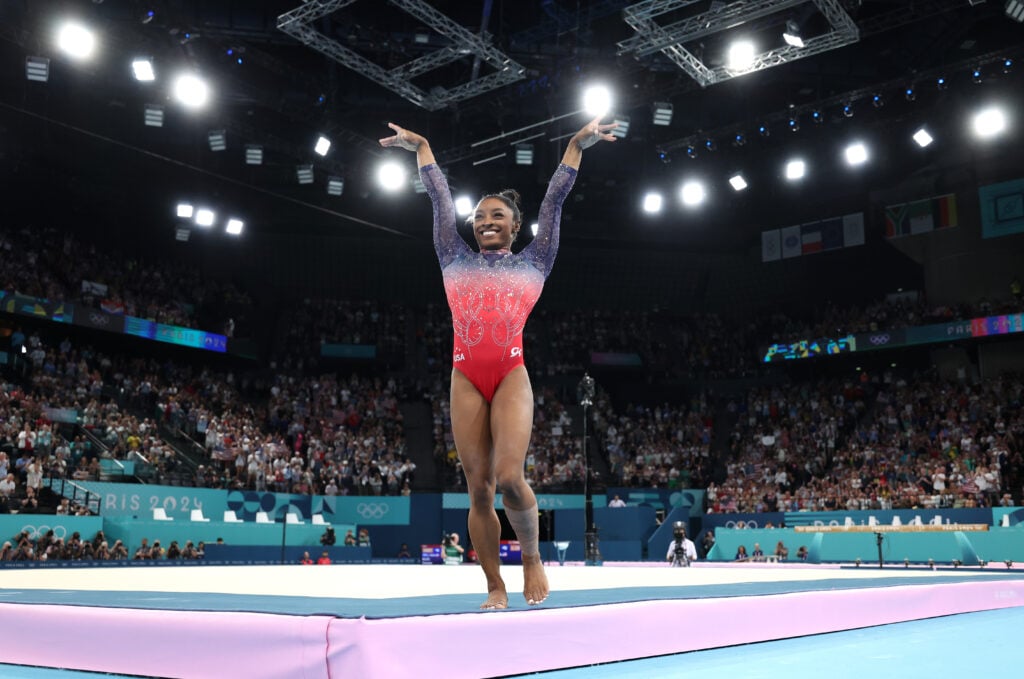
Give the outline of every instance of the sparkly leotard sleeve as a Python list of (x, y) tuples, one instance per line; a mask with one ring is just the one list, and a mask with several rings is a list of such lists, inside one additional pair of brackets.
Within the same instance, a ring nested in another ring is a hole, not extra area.
[(441, 266), (447, 299), (452, 315), (454, 335), (453, 367), (466, 376), (489, 402), (501, 381), (512, 369), (523, 364), (522, 332), (529, 314), (540, 297), (544, 283), (552, 268), (559, 244), (559, 227), (562, 205), (576, 178), (577, 170), (560, 163), (551, 179), (540, 209), (537, 236), (520, 252), (474, 252), (457, 232), (454, 207), (447, 181), (435, 163), (420, 168), (421, 178), (433, 205), (435, 249)]

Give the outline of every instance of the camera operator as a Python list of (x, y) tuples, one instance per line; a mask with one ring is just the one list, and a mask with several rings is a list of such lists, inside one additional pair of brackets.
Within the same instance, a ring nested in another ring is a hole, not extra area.
[(325, 530), (325, 532), (321, 535), (320, 540), (321, 545), (326, 546), (334, 546), (336, 542), (336, 535), (334, 530), (332, 526), (328, 526)]
[(689, 566), (691, 561), (698, 559), (695, 545), (692, 540), (688, 539), (686, 535), (685, 525), (682, 521), (678, 521), (673, 524), (673, 539), (668, 548), (666, 559), (674, 566), (679, 567), (684, 567)]

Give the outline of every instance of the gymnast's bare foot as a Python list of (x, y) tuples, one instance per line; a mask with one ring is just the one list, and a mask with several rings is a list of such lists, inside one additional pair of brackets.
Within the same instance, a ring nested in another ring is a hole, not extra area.
[(488, 595), (487, 599), (480, 607), (481, 609), (488, 610), (506, 609), (508, 606), (508, 596), (504, 581), (499, 576), (496, 580), (488, 582)]
[(523, 555), (524, 589), (524, 597), (528, 605), (536, 605), (542, 603), (547, 597), (549, 593), (549, 586), (540, 555), (531, 556)]

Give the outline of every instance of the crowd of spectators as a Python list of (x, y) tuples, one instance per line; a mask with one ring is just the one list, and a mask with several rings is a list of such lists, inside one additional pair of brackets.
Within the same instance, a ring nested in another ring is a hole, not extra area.
[(322, 349), (324, 345), (336, 344), (373, 346), (380, 364), (401, 365), (406, 354), (408, 313), (405, 307), (395, 304), (385, 304), (374, 301), (357, 301), (316, 298), (305, 298), (291, 308), (282, 343), (275, 353), (280, 359), (281, 367), (286, 370), (307, 370), (323, 364)]
[[(252, 299), (231, 282), (202, 277), (196, 268), (164, 259), (158, 260), (102, 248), (50, 227), (0, 230), (0, 248), (4, 261), (0, 283), (0, 290), (58, 301), (74, 302), (88, 307), (152, 320), (156, 322), (234, 335), (238, 323), (245, 323), (252, 307)], [(120, 262), (119, 266), (109, 266), (112, 261)]]
[(752, 390), (744, 401), (736, 405), (738, 420), (734, 433), (734, 456), (728, 467), (728, 478), (721, 484), (708, 485), (708, 511), (727, 512), (855, 510), (904, 508), (985, 507), (1012, 503), (1012, 493), (1018, 490), (1024, 465), (1024, 384), (1018, 376), (1004, 376), (972, 384), (926, 375), (901, 376), (888, 371), (876, 377), (840, 382), (832, 381)]
[(110, 542), (102, 530), (98, 531), (91, 540), (84, 539), (76, 530), (69, 538), (58, 537), (53, 529), (34, 534), (24, 530), (3, 543), (0, 549), (0, 562), (53, 561), (98, 561), (201, 560), (205, 555), (205, 546), (202, 541), (196, 545), (190, 539), (182, 546), (175, 539), (165, 549), (157, 539), (151, 545), (147, 538), (142, 538), (140, 545), (132, 553), (120, 538)]

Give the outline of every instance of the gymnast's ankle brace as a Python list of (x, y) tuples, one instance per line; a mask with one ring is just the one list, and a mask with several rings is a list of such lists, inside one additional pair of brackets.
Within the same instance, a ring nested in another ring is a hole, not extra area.
[(539, 555), (539, 518), (538, 507), (535, 503), (531, 508), (516, 510), (506, 508), (505, 513), (519, 541), (522, 555), (533, 556)]

